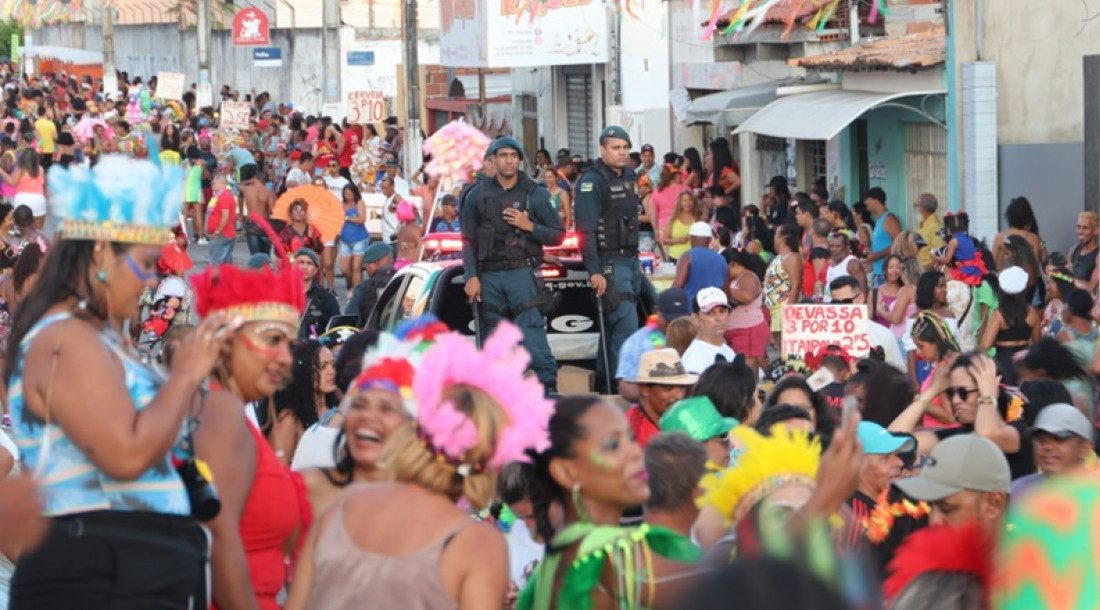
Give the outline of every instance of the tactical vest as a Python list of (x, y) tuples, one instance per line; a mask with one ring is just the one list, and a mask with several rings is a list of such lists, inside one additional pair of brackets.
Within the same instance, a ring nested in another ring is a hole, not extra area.
[(639, 237), (639, 211), (642, 206), (641, 200), (637, 194), (636, 177), (628, 177), (624, 174), (616, 174), (602, 162), (596, 164), (595, 168), (603, 177), (609, 187), (609, 199), (605, 202), (599, 218), (597, 230), (598, 252), (602, 255), (613, 255), (636, 256), (638, 251)]
[(476, 201), (478, 216), (477, 238), (478, 236), (477, 259), (483, 262), (507, 262), (530, 261), (542, 258), (542, 247), (527, 234), (508, 224), (502, 212), (509, 207), (522, 211), (527, 211), (530, 192), (534, 187), (534, 182), (522, 179), (512, 190), (504, 190), (493, 180), (482, 183)]

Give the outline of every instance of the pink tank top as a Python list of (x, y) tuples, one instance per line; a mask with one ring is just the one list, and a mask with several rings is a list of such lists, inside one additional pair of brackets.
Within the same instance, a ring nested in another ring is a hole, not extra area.
[[(751, 302), (739, 305), (731, 309), (726, 322), (726, 326), (727, 330), (750, 328), (757, 326), (765, 320), (762, 307), (763, 299), (763, 289), (762, 289)], [(751, 271), (746, 271), (729, 285), (731, 286), (747, 273), (751, 275)]]
[(21, 193), (44, 194), (44, 181), (45, 177), (42, 171), (37, 177), (32, 177), (25, 172), (18, 181), (16, 187), (16, 192)]

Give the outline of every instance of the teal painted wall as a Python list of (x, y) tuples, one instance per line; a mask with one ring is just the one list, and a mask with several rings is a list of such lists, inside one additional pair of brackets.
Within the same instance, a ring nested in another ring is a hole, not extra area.
[(907, 185), (905, 172), (906, 129), (905, 120), (913, 118), (913, 114), (892, 108), (883, 108), (870, 111), (863, 116), (867, 123), (868, 145), (869, 186), (883, 188), (887, 195), (888, 208), (901, 219), (903, 228), (907, 228), (908, 211), (906, 198)]

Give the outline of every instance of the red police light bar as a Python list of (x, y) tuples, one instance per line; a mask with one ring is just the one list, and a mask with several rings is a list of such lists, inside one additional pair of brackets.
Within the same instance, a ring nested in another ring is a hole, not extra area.
[[(431, 252), (450, 253), (461, 252), (462, 246), (462, 239), (460, 233), (449, 232), (451, 233), (432, 233), (427, 235), (423, 241), (424, 250)], [(551, 253), (572, 252), (580, 252), (580, 234), (569, 230), (559, 246), (545, 247), (546, 251)]]
[(580, 248), (580, 234), (574, 231), (567, 231), (562, 243), (558, 246), (545, 247), (545, 250), (552, 253), (567, 252), (579, 252)]
[(544, 279), (558, 279), (566, 276), (566, 271), (564, 268), (556, 266), (545, 266), (539, 269), (539, 275)]

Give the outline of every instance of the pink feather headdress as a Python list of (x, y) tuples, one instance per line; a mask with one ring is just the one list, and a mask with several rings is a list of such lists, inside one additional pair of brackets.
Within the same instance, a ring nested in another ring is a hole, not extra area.
[(525, 375), (530, 356), (520, 344), (522, 335), (515, 326), (507, 322), (501, 322), (479, 351), (470, 339), (456, 332), (437, 336), (434, 344), (424, 353), (413, 383), (413, 393), (418, 404), (417, 419), (423, 436), (438, 451), (455, 461), (464, 461), (466, 452), (478, 443), (478, 434), (473, 422), (445, 397), (447, 389), (457, 385), (475, 388), (487, 394), (504, 410), (507, 420), (487, 466), (496, 469), (508, 463), (529, 461), (526, 450), (544, 451), (549, 445), (548, 423), (554, 408), (553, 402), (545, 398), (543, 388), (536, 378)]

